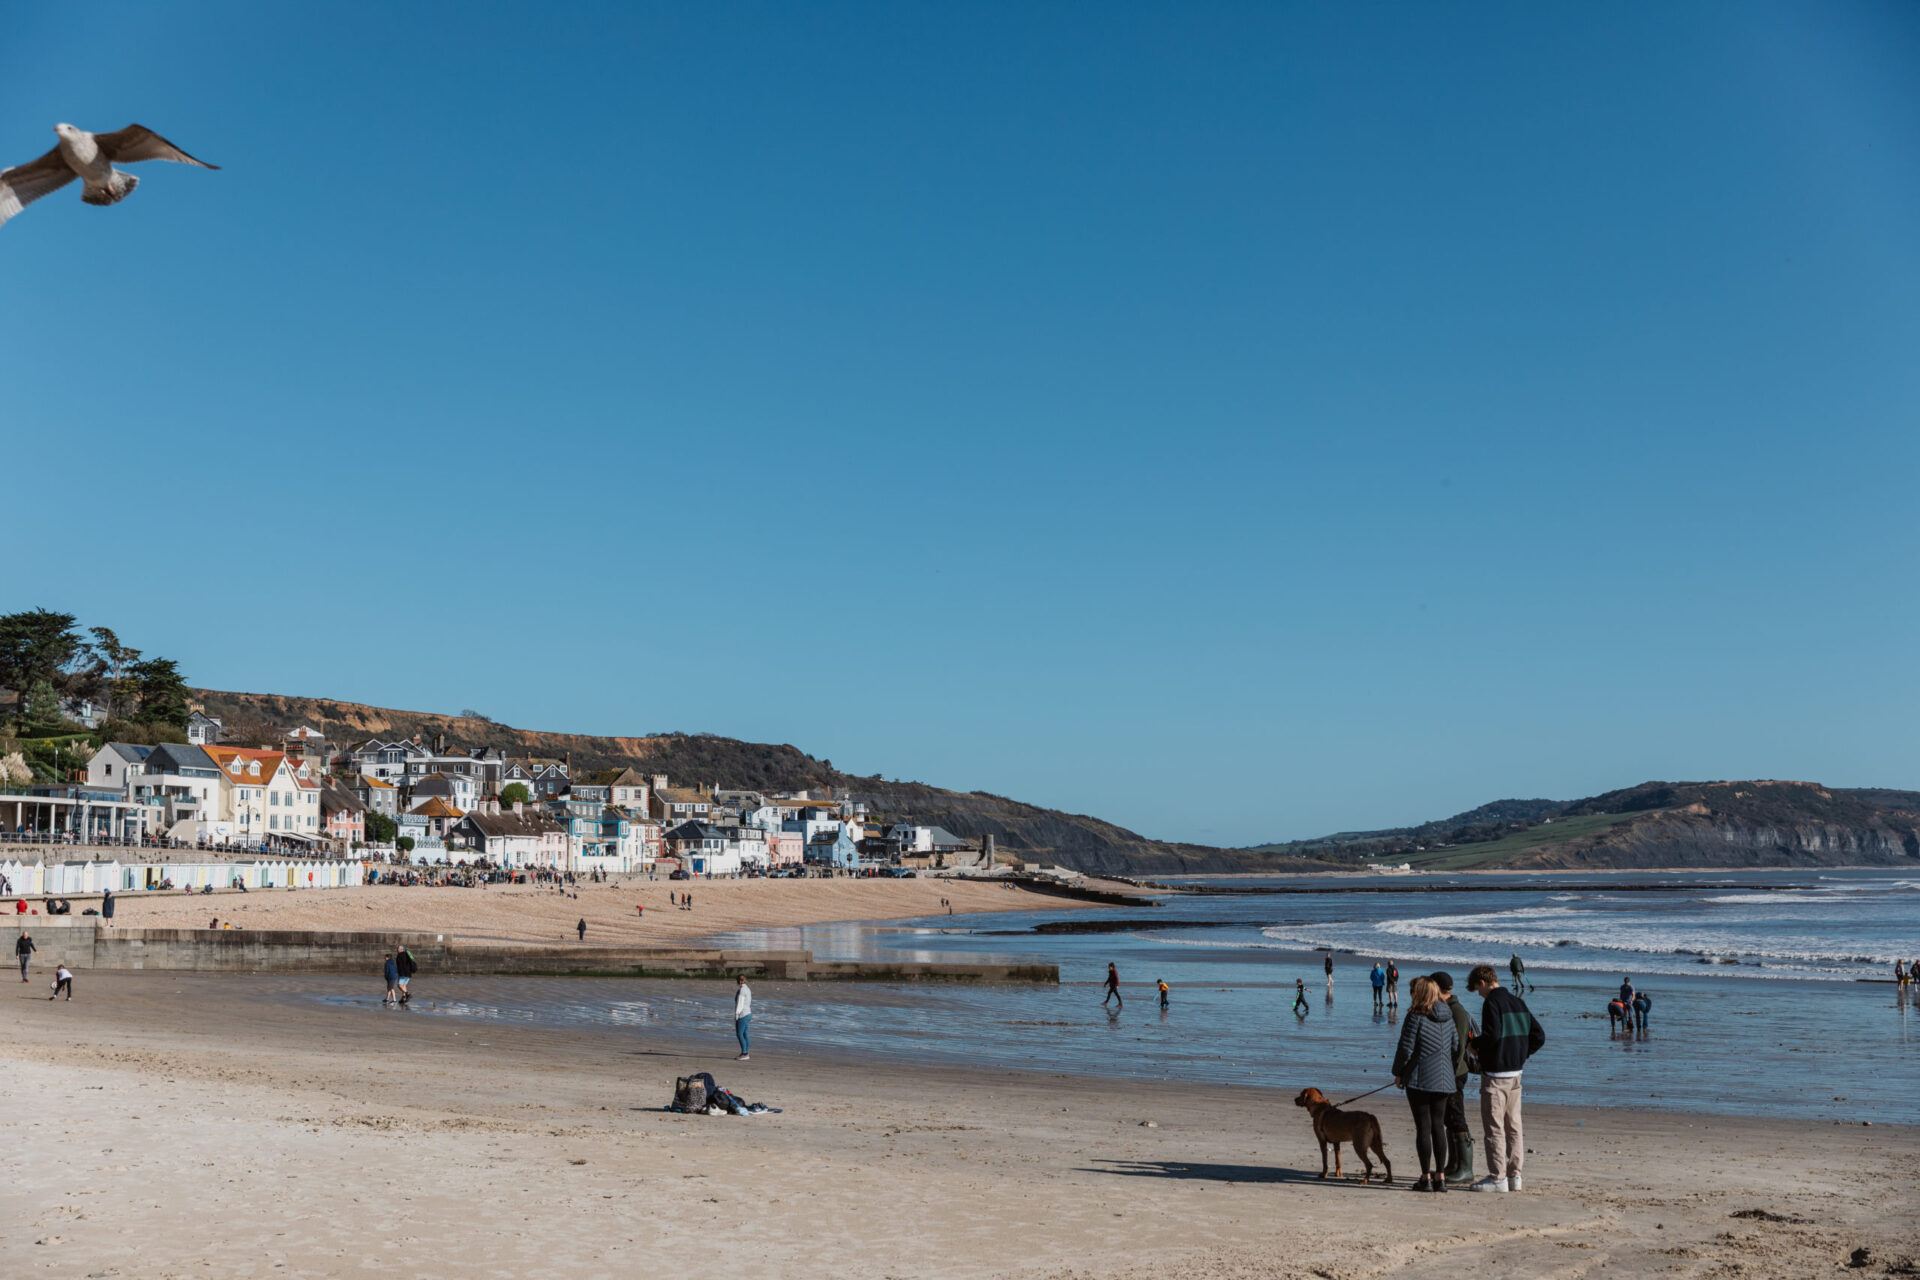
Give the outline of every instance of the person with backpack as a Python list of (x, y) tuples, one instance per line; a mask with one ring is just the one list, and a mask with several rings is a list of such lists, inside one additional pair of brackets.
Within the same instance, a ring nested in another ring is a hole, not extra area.
[(395, 957), (395, 966), (397, 978), (397, 988), (399, 1003), (406, 1004), (410, 999), (410, 979), (417, 971), (417, 965), (409, 950), (404, 945), (397, 949)]
[(1493, 966), (1480, 963), (1470, 972), (1468, 990), (1483, 997), (1479, 1033), (1472, 1043), (1481, 1076), (1481, 1114), (1489, 1173), (1471, 1186), (1475, 1192), (1521, 1192), (1524, 1145), (1522, 1125), (1522, 1071), (1528, 1059), (1544, 1045), (1545, 1033), (1522, 999), (1500, 987)]
[(1373, 1004), (1375, 1013), (1383, 1010), (1385, 982), (1385, 972), (1380, 963), (1376, 962), (1369, 975), (1373, 993)]
[(1397, 1007), (1398, 1001), (1397, 991), (1399, 976), (1399, 972), (1394, 962), (1390, 959), (1387, 963), (1386, 976), (1387, 1001), (1390, 1006)]
[(1445, 1166), (1447, 1162), (1446, 1108), (1453, 1091), (1457, 1035), (1452, 1011), (1440, 1000), (1439, 986), (1429, 977), (1416, 977), (1410, 987), (1411, 1004), (1401, 1032), (1392, 1066), (1393, 1083), (1406, 1092), (1415, 1121), (1416, 1149), (1422, 1172), (1412, 1191), (1446, 1192)]

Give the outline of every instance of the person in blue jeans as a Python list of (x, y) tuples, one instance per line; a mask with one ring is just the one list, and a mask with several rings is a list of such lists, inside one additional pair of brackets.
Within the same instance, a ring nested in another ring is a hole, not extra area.
[(1375, 1010), (1380, 1012), (1384, 1003), (1384, 994), (1386, 978), (1384, 969), (1377, 961), (1371, 970), (1370, 977), (1373, 993), (1373, 1001)]
[(740, 1049), (737, 1061), (749, 1061), (750, 1047), (750, 1026), (752, 1010), (752, 994), (743, 974), (737, 977), (737, 985), (734, 1006), (734, 1024)]

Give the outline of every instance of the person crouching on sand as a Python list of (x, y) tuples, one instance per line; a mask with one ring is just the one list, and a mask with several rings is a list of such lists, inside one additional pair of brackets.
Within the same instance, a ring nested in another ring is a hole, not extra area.
[(48, 997), (50, 1001), (57, 999), (63, 991), (69, 1003), (72, 999), (72, 991), (73, 977), (71, 972), (63, 963), (56, 966), (55, 981), (53, 985), (53, 994)]

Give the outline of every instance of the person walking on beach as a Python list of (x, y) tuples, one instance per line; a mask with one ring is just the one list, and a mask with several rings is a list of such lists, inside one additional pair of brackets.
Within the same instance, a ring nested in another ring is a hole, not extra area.
[(383, 972), (386, 988), (383, 1005), (398, 1005), (398, 971), (396, 954), (390, 951), (384, 959)]
[(1489, 1174), (1472, 1185), (1472, 1190), (1488, 1192), (1521, 1192), (1524, 1149), (1522, 1122), (1522, 1071), (1528, 1059), (1546, 1043), (1544, 1031), (1521, 998), (1501, 988), (1492, 965), (1480, 964), (1469, 973), (1468, 990), (1483, 997), (1479, 1034), (1472, 1043), (1481, 1076), (1480, 1108)]
[(1326, 955), (1324, 961), (1324, 968), (1327, 985), (1330, 989), (1333, 985), (1334, 967), (1334, 963), (1330, 950)]
[(1106, 994), (1103, 998), (1103, 1007), (1111, 1001), (1118, 1001), (1117, 1008), (1124, 1008), (1124, 1000), (1120, 992), (1117, 970), (1114, 964), (1110, 961), (1104, 984)]
[(1395, 963), (1390, 958), (1387, 963), (1386, 978), (1387, 1001), (1389, 1005), (1397, 1007), (1398, 1001), (1398, 983), (1400, 974)]
[(63, 963), (57, 965), (54, 986), (54, 993), (48, 997), (50, 1001), (57, 999), (64, 990), (68, 1002), (72, 1001), (72, 987), (73, 977), (71, 972)]
[(1509, 963), (1509, 970), (1516, 992), (1524, 993), (1528, 987), (1524, 977), (1525, 965), (1516, 952), (1511, 955)]
[(1296, 977), (1296, 999), (1291, 1009), (1297, 1017), (1304, 1019), (1310, 1012), (1310, 1007), (1304, 992), (1304, 980)]
[(1417, 1155), (1423, 1172), (1411, 1189), (1418, 1192), (1444, 1192), (1447, 1188), (1444, 1166), (1447, 1162), (1446, 1106), (1453, 1092), (1457, 1034), (1451, 1011), (1439, 1000), (1439, 986), (1429, 977), (1415, 977), (1410, 988), (1411, 1005), (1400, 1035), (1392, 1067), (1395, 1086), (1405, 1090), (1414, 1118)]
[(1164, 979), (1159, 979), (1157, 985), (1160, 1010), (1166, 1011), (1169, 1007), (1170, 988)]
[(1897, 989), (1902, 990), (1906, 987), (1908, 979), (1904, 963), (1901, 959), (1896, 958), (1894, 965), (1894, 979)]
[(584, 937), (587, 927), (584, 918), (581, 918), (576, 927), (579, 941), (584, 942)]
[(28, 974), (31, 957), (36, 948), (29, 932), (23, 927), (16, 941), (15, 950), (21, 976), (21, 980), (24, 984), (29, 981)]
[(1448, 1139), (1448, 1158), (1443, 1177), (1448, 1184), (1467, 1184), (1473, 1181), (1473, 1143), (1464, 1105), (1464, 1090), (1469, 1074), (1469, 1048), (1474, 1031), (1471, 1019), (1453, 993), (1453, 980), (1447, 971), (1437, 971), (1429, 976), (1438, 989), (1440, 1003), (1452, 1017), (1456, 1039), (1455, 1054), (1453, 1063), (1455, 1087), (1445, 1107), (1445, 1127)]
[(1373, 993), (1373, 1004), (1375, 1012), (1381, 1012), (1384, 1002), (1385, 972), (1380, 963), (1376, 962), (1369, 975)]
[(750, 1060), (750, 1025), (752, 1013), (752, 994), (744, 975), (738, 975), (734, 1002), (734, 1024), (740, 1051), (737, 1060), (742, 1061)]
[(409, 950), (404, 945), (396, 949), (395, 961), (398, 1001), (403, 1005), (410, 1001), (410, 978), (417, 972), (417, 965)]

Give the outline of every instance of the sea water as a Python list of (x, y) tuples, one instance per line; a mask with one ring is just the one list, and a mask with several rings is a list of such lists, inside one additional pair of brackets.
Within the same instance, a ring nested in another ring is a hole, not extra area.
[[(1546, 1046), (1525, 1071), (1527, 1096), (1535, 1102), (1880, 1122), (1920, 1123), (1920, 997), (1902, 998), (1889, 979), (1893, 958), (1920, 956), (1920, 877), (1861, 872), (1722, 872), (1690, 875), (1425, 876), (1359, 879), (1192, 880), (1195, 888), (1274, 891), (1166, 895), (1161, 905), (1097, 912), (1045, 909), (900, 922), (743, 931), (721, 939), (727, 947), (809, 948), (821, 959), (963, 960), (1059, 964), (1061, 985), (900, 984), (851, 992), (837, 984), (766, 984), (755, 994), (755, 1056), (797, 1045), (907, 1061), (1293, 1089), (1312, 1084), (1337, 1099), (1388, 1082), (1401, 1010), (1374, 1010), (1367, 970), (1389, 958), (1400, 967), (1402, 1009), (1413, 976), (1444, 967), (1476, 1020), (1481, 1002), (1464, 991), (1470, 964), (1495, 963), (1505, 983), (1508, 957), (1518, 951), (1536, 988), (1524, 997), (1548, 1034)], [(635, 999), (616, 981), (587, 988), (562, 982), (521, 997), (511, 985), (489, 987), (487, 998), (428, 1002), (420, 1011), (699, 1034), (729, 1043), (727, 1003), (667, 984)], [(1654, 998), (1646, 1036), (1612, 1034), (1605, 1005), (1625, 977)], [(1125, 1006), (1101, 1004), (1106, 963), (1119, 967)], [(1034, 933), (1035, 926), (1059, 922), (1116, 932)], [(1169, 1009), (1159, 1010), (1152, 985), (1163, 977), (1173, 989)], [(1294, 1012), (1296, 978), (1305, 984), (1306, 1013)], [(1325, 981), (1323, 946), (1335, 957), (1334, 983)]]

